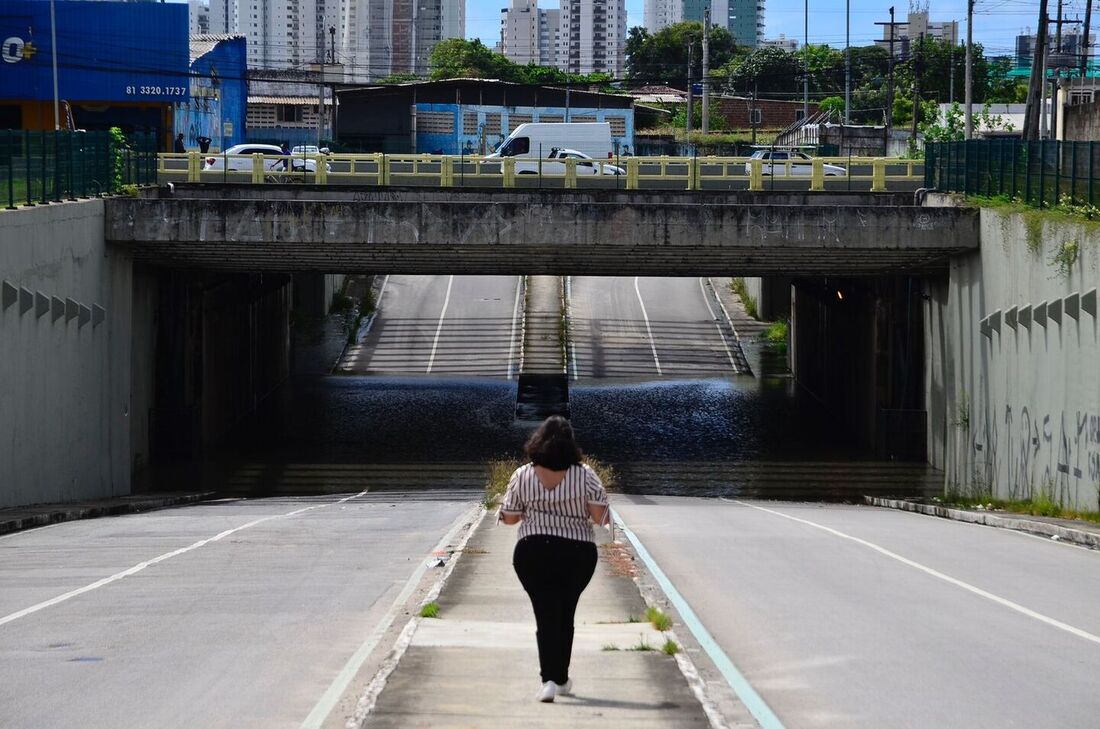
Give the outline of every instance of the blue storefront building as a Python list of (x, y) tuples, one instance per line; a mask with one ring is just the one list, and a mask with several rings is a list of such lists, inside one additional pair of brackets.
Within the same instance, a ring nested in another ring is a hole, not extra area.
[(201, 149), (203, 139), (209, 140), (207, 151), (218, 152), (245, 141), (245, 125), (247, 105), (247, 70), (246, 37), (237, 35), (198, 35), (190, 38), (190, 99), (177, 104), (175, 115), (175, 131), (184, 134), (184, 144), (188, 150)]
[[(156, 132), (163, 145), (169, 142), (175, 104), (189, 100), (188, 9), (186, 4), (168, 3), (87, 2), (67, 0), (56, 1), (56, 27), (51, 34), (50, 3), (40, 0), (4, 0), (0, 5), (0, 128), (54, 129), (54, 97), (53, 64), (56, 55), (59, 119), (61, 128), (105, 129), (116, 125), (126, 131)], [(55, 35), (56, 48), (50, 43)]]

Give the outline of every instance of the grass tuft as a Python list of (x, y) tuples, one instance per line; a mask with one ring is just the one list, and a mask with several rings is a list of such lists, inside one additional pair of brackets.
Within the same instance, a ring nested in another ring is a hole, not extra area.
[(681, 650), (679, 645), (674, 640), (667, 639), (660, 651), (669, 656), (673, 656)]
[(618, 651), (622, 650), (617, 646), (609, 643), (602, 646), (601, 650), (607, 652), (614, 651)]
[(437, 618), (439, 614), (440, 608), (439, 604), (435, 601), (424, 604), (419, 611), (419, 616), (423, 618)]
[(758, 306), (756, 300), (749, 294), (744, 277), (736, 277), (731, 280), (730, 285), (731, 290), (738, 296), (748, 315), (754, 319), (758, 319)]
[(655, 649), (650, 645), (649, 645), (644, 636), (640, 636), (639, 642), (636, 644), (626, 649), (627, 650), (633, 652), (645, 652), (652, 651)]
[(652, 624), (655, 629), (663, 632), (671, 629), (673, 623), (672, 618), (658, 608), (652, 606), (647, 608), (646, 613), (646, 621)]
[(1083, 521), (1100, 524), (1100, 512), (1075, 510), (1061, 506), (1053, 497), (1049, 488), (1041, 488), (1028, 499), (1004, 499), (994, 498), (989, 494), (967, 494), (951, 491), (939, 500), (944, 506), (996, 511), (1001, 511), (1019, 514)]

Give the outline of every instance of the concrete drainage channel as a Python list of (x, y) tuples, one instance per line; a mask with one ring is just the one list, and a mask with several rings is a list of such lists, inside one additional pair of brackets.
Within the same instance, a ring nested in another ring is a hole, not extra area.
[(518, 423), (536, 423), (552, 415), (569, 416), (569, 385), (566, 370), (566, 342), (568, 337), (564, 312), (563, 280), (557, 276), (532, 276), (527, 279), (520, 371), (518, 380), (515, 418)]

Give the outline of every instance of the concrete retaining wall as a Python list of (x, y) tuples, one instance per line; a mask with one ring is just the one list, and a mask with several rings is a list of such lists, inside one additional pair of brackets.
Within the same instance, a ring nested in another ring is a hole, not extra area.
[[(981, 252), (956, 257), (948, 279), (928, 283), (926, 307), (927, 395), (930, 406), (929, 460), (946, 471), (947, 487), (979, 493), (988, 489), (1001, 498), (1029, 498), (1044, 491), (1064, 504), (1083, 509), (1097, 509), (1100, 486), (1100, 353), (1095, 293), (1100, 282), (1100, 229), (1040, 213), (1024, 214), (984, 208), (981, 214)], [(1078, 251), (1075, 260), (1067, 253), (1075, 245)]]
[[(151, 346), (140, 336), (135, 349), (132, 322), (133, 265), (125, 252), (107, 248), (104, 238), (104, 202), (91, 200), (0, 213), (0, 279), (4, 288), (0, 314), (0, 507), (41, 502), (56, 502), (124, 494), (130, 491), (131, 457), (131, 415), (135, 409), (130, 390), (132, 368), (142, 368), (141, 353)], [(16, 287), (14, 303), (10, 286)]]

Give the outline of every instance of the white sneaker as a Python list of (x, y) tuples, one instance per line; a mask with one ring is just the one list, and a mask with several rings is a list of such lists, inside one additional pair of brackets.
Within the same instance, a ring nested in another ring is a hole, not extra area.
[(558, 694), (568, 696), (572, 695), (573, 683), (571, 679), (567, 679), (567, 681), (563, 684), (556, 684), (556, 690)]
[(541, 702), (548, 703), (552, 703), (555, 699), (557, 692), (557, 685), (552, 681), (546, 681), (536, 695), (536, 699)]

